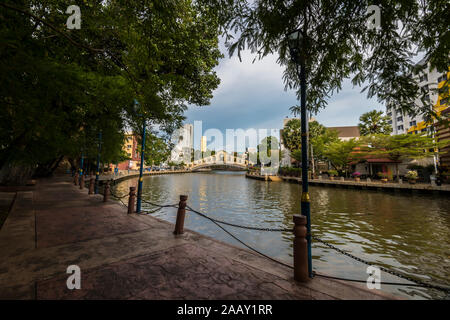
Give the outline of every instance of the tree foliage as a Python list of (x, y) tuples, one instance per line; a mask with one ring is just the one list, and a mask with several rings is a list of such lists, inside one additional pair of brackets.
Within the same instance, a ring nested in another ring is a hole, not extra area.
[[(69, 15), (64, 13), (68, 5), (66, 1), (58, 0), (39, 1), (31, 0), (7, 1), (0, 3), (2, 10), (0, 33), (1, 44), (0, 57), (1, 76), (0, 97), (2, 103), (0, 141), (0, 171), (7, 171), (16, 166), (22, 166), (32, 172), (41, 167), (51, 170), (56, 160), (66, 156), (75, 164), (81, 154), (94, 162), (98, 149), (98, 132), (103, 132), (101, 162), (116, 162), (123, 158), (122, 147), (125, 127), (140, 127), (144, 116), (152, 127), (169, 132), (180, 125), (187, 104), (207, 105), (220, 81), (213, 70), (221, 56), (218, 46), (219, 23), (217, 14), (205, 4), (188, 0), (172, 1), (115, 0), (105, 1), (84, 1), (76, 4), (81, 8), (82, 23), (80, 30), (67, 30), (65, 24)], [(139, 102), (139, 108), (135, 109), (134, 98)]]
[[(240, 55), (241, 51), (248, 48), (255, 53), (255, 58), (262, 58), (271, 54), (277, 54), (279, 63), (285, 67), (284, 80), (286, 88), (295, 88), (300, 95), (297, 67), (290, 59), (286, 35), (297, 28), (301, 30), (304, 40), (301, 50), (306, 59), (307, 81), (307, 106), (309, 110), (316, 111), (326, 106), (328, 97), (340, 90), (344, 79), (351, 77), (354, 85), (362, 85), (367, 92), (368, 97), (377, 97), (379, 101), (388, 101), (406, 113), (432, 113), (431, 105), (427, 101), (419, 110), (413, 103), (421, 95), (418, 85), (411, 75), (417, 73), (426, 68), (428, 63), (439, 72), (448, 71), (450, 46), (450, 31), (448, 27), (449, 2), (445, 0), (377, 1), (365, 1), (343, 0), (338, 1), (298, 0), (279, 1), (265, 0), (250, 1), (242, 0), (214, 0), (215, 8), (228, 8), (221, 10), (228, 41), (229, 53)], [(378, 5), (381, 11), (380, 28), (367, 29), (367, 22), (371, 13), (367, 13), (368, 6), (373, 4)], [(424, 55), (424, 64), (416, 65), (412, 59), (419, 53)]]
[(351, 140), (344, 141), (338, 140), (331, 143), (327, 146), (322, 155), (329, 161), (330, 161), (333, 167), (338, 170), (344, 170), (348, 166), (350, 162), (354, 160), (354, 154), (355, 148), (359, 146), (360, 142), (355, 139), (349, 139)]
[(372, 110), (361, 115), (359, 119), (359, 124), (358, 124), (361, 136), (364, 136), (376, 134), (384, 134), (386, 135), (392, 133), (392, 128), (388, 121), (391, 119), (386, 115), (383, 116), (383, 111)]
[[(324, 160), (323, 153), (327, 145), (338, 140), (338, 131), (328, 129), (317, 121), (310, 121), (308, 124), (309, 142), (312, 147), (314, 161)], [(297, 161), (301, 162), (301, 123), (300, 119), (291, 119), (283, 129), (282, 134), (283, 142), (287, 148), (291, 151), (291, 156)]]

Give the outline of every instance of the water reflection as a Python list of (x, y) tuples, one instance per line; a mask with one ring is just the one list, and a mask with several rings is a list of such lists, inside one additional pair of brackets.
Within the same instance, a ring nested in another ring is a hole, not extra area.
[[(424, 280), (432, 279), (437, 282), (450, 285), (450, 198), (442, 196), (381, 192), (351, 189), (310, 187), (313, 231), (315, 235), (355, 255), (378, 264)], [(266, 182), (248, 179), (240, 172), (212, 172), (189, 174), (153, 176), (144, 178), (144, 199), (161, 204), (178, 203), (180, 194), (187, 194), (190, 206), (213, 217), (238, 224), (271, 228), (292, 228), (292, 215), (300, 212), (300, 200), (301, 186), (297, 184)], [(367, 279), (366, 266), (317, 243), (313, 243), (313, 263), (315, 270), (332, 275), (363, 279)], [(292, 233), (259, 232), (227, 227), (239, 238), (269, 255), (292, 264)], [(192, 213), (187, 213), (185, 227), (235, 245), (242, 246), (209, 221)], [(382, 286), (382, 290), (411, 298), (446, 298), (441, 292), (425, 288)], [(155, 216), (174, 222), (177, 210), (172, 208), (159, 211)], [(137, 184), (137, 179), (123, 181), (117, 187), (117, 193), (121, 194)], [(382, 281), (406, 283), (406, 281), (382, 272)], [(144, 205), (144, 209), (153, 209)]]

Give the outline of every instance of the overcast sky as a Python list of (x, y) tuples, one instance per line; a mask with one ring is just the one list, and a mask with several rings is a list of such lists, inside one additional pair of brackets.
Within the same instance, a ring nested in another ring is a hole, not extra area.
[[(220, 47), (225, 56), (220, 62), (216, 70), (221, 82), (219, 86), (214, 92), (214, 96), (210, 105), (200, 107), (192, 105), (186, 113), (186, 123), (194, 123), (194, 121), (202, 121), (202, 129), (216, 128), (222, 131), (225, 136), (225, 129), (247, 129), (251, 128), (258, 129), (282, 129), (283, 119), (287, 116), (292, 117), (289, 108), (297, 103), (294, 90), (285, 91), (282, 78), (283, 68), (276, 62), (277, 56), (272, 55), (253, 63), (254, 56), (248, 51), (242, 53), (242, 63), (235, 54), (230, 59), (222, 42)], [(360, 93), (361, 88), (352, 86), (350, 80), (346, 80), (343, 84), (343, 89), (329, 100), (327, 108), (320, 111), (315, 117), (320, 123), (326, 126), (352, 126), (357, 125), (361, 114), (374, 109), (385, 111), (385, 106), (377, 102), (375, 98), (367, 99), (366, 93)], [(200, 137), (194, 137), (194, 147), (198, 149)]]

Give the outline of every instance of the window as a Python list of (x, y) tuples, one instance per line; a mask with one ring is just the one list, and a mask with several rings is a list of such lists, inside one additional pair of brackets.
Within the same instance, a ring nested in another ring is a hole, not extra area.
[(410, 121), (409, 124), (411, 126), (416, 126), (416, 120), (412, 121)]
[(425, 95), (424, 100), (428, 102), (430, 102), (430, 97), (427, 93), (427, 95)]
[(399, 117), (397, 117), (397, 121), (403, 121), (403, 117), (401, 116)]
[(428, 92), (429, 88), (428, 85), (426, 85), (421, 88), (426, 92)]
[(403, 125), (400, 125), (396, 128), (399, 130), (403, 130), (404, 129)]
[(127, 145), (127, 148), (132, 148), (132, 145)]
[(131, 157), (133, 155), (131, 153), (127, 153), (128, 157)]
[(388, 124), (392, 124), (392, 120), (388, 120)]
[(392, 112), (388, 112), (387, 115), (387, 116), (391, 117), (392, 116)]
[(425, 128), (420, 131), (422, 132), (426, 132), (428, 130)]
[(448, 103), (448, 97), (440, 100), (440, 105), (442, 106), (443, 105), (447, 105)]

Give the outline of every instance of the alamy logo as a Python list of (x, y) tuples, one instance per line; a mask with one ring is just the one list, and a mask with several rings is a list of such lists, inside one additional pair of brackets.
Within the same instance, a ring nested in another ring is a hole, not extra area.
[(71, 274), (68, 278), (66, 282), (67, 288), (70, 290), (77, 289), (81, 289), (81, 271), (79, 266), (75, 265), (71, 265), (67, 267), (67, 269), (66, 273)]
[(78, 5), (71, 5), (66, 9), (66, 14), (71, 14), (68, 18), (66, 22), (67, 28), (70, 29), (81, 29), (81, 11)]
[(370, 275), (369, 276), (367, 279), (367, 288), (370, 289), (381, 289), (381, 271), (378, 267), (370, 266), (368, 267), (367, 268), (366, 273)]
[(367, 21), (367, 28), (370, 30), (375, 29), (377, 30), (381, 28), (381, 10), (379, 6), (375, 5), (370, 5), (367, 9), (366, 14), (370, 14)]

